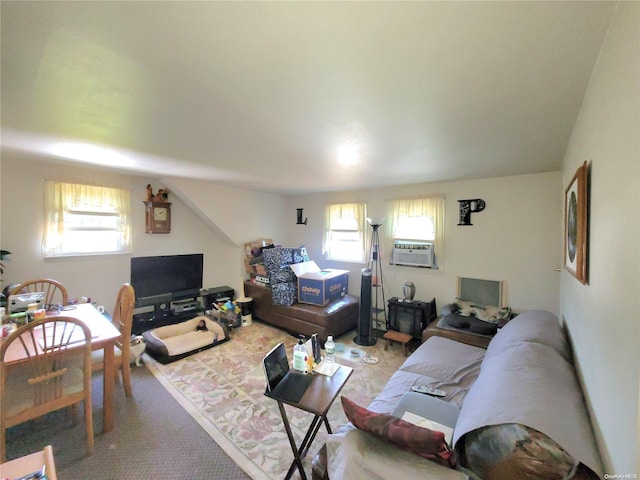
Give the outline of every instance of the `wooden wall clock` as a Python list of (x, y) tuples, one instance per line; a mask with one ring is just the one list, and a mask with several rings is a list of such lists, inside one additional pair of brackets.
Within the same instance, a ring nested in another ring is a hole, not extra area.
[(165, 233), (170, 233), (171, 229), (171, 203), (167, 202), (157, 202), (145, 201), (145, 222), (146, 228), (145, 233), (152, 233), (156, 234)]

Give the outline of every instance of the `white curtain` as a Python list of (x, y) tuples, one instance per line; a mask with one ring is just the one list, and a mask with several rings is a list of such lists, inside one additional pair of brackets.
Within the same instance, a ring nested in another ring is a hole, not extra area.
[(127, 252), (131, 250), (131, 227), (130, 194), (129, 190), (108, 187), (63, 183), (51, 181), (45, 181), (45, 220), (42, 252), (44, 256), (54, 256), (63, 251), (64, 225), (64, 212), (70, 210), (84, 210), (88, 212), (102, 212), (109, 211), (117, 213), (119, 218), (122, 251)]
[(331, 257), (332, 230), (356, 230), (359, 236), (359, 240), (362, 250), (362, 258), (358, 259), (361, 261), (364, 257), (365, 233), (364, 229), (366, 212), (365, 204), (361, 203), (347, 203), (341, 204), (327, 205), (325, 215), (325, 234), (323, 240), (323, 255)]
[(393, 214), (392, 236), (394, 236), (398, 226), (399, 219), (403, 217), (430, 217), (433, 223), (435, 235), (434, 242), (434, 253), (439, 259), (439, 265), (443, 259), (444, 247), (444, 239), (445, 221), (444, 217), (445, 209), (445, 201), (444, 197), (430, 197), (424, 198), (398, 200), (394, 201), (392, 205)]

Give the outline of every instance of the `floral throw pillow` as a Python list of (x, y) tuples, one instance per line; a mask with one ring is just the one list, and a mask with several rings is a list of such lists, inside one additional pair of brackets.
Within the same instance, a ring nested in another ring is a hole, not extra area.
[(511, 317), (511, 309), (508, 307), (502, 307), (486, 305), (479, 305), (471, 302), (456, 298), (452, 304), (451, 311), (462, 316), (474, 316), (480, 320), (491, 323), (496, 324), (500, 327), (504, 326), (508, 322)]
[(480, 320), (488, 322), (498, 324), (500, 327), (507, 323), (511, 315), (511, 311), (509, 307), (486, 306), (483, 308), (476, 308), (476, 317)]
[(444, 466), (452, 468), (456, 465), (455, 453), (447, 446), (444, 433), (417, 426), (391, 415), (373, 412), (356, 404), (342, 395), (341, 400), (344, 412), (351, 423), (359, 429), (370, 433), (382, 440)]
[(459, 444), (464, 453), (461, 457), (463, 466), (473, 472), (480, 478), (491, 480), (545, 480), (570, 478), (574, 479), (579, 477), (573, 476), (574, 465), (575, 461), (571, 455), (553, 440), (540, 432), (524, 425), (513, 423), (499, 424), (479, 428), (467, 433)]
[(456, 297), (452, 305), (453, 307), (452, 311), (462, 316), (468, 316), (475, 315), (477, 308), (482, 306), (476, 305), (469, 301), (466, 301)]

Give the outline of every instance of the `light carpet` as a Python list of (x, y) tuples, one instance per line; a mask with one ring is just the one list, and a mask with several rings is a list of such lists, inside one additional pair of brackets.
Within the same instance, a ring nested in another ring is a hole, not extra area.
[[(294, 336), (255, 320), (251, 325), (232, 330), (231, 341), (164, 366), (146, 355), (145, 363), (160, 382), (205, 430), (218, 445), (254, 480), (278, 480), (284, 477), (293, 459), (293, 455), (276, 402), (264, 395), (265, 381), (261, 361), (268, 350), (281, 341), (285, 343), (290, 360), (296, 340)], [(361, 406), (367, 406), (405, 359), (402, 346), (397, 344), (385, 351), (386, 340), (380, 338), (374, 346), (360, 346), (352, 342), (356, 332), (350, 332), (335, 340), (346, 345), (345, 352), (335, 354), (337, 362), (353, 368), (354, 372), (341, 393)], [(312, 420), (312, 414), (285, 405), (298, 446)], [(310, 479), (312, 459), (323, 444), (327, 434), (322, 426), (304, 461), (306, 474)], [(329, 411), (328, 418), (333, 432), (347, 422), (338, 397)], [(352, 348), (379, 357), (379, 364), (369, 364), (351, 354)], [(299, 478), (296, 470), (292, 478)]]

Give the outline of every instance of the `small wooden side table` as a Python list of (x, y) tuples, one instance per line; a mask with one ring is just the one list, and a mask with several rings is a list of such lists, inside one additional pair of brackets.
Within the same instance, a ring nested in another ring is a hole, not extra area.
[(0, 465), (0, 478), (18, 478), (33, 472), (41, 471), (44, 465), (46, 477), (50, 480), (57, 480), (57, 477), (52, 447), (48, 445), (41, 451), (15, 459)]
[[(297, 467), (302, 480), (307, 480), (302, 461), (321, 426), (324, 422), (328, 433), (332, 433), (327, 417), (327, 412), (353, 372), (352, 368), (342, 365), (331, 377), (316, 373), (312, 382), (299, 402), (294, 403), (283, 400), (273, 395), (269, 392), (265, 392), (265, 395), (277, 401), (294, 457), (285, 479), (289, 479)], [(315, 415), (300, 446), (296, 446), (295, 439), (283, 404), (287, 404)]]
[(397, 331), (389, 330), (382, 336), (388, 341), (384, 347), (385, 352), (390, 345), (392, 341), (396, 341), (402, 344), (404, 348), (405, 357), (408, 356), (408, 344), (413, 338), (411, 335)]

